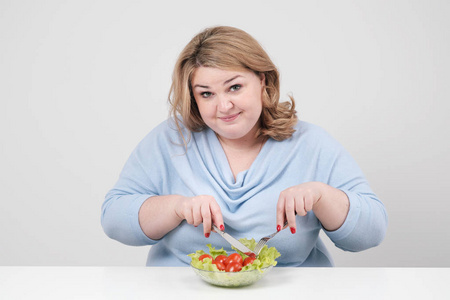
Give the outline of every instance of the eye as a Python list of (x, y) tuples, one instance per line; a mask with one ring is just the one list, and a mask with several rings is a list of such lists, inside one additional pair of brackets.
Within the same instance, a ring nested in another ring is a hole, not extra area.
[(212, 94), (213, 93), (207, 92), (202, 92), (200, 95), (204, 98), (209, 98)]
[(234, 85), (230, 87), (230, 91), (236, 91), (240, 89), (241, 87), (241, 85), (239, 84), (235, 84), (237, 85)]

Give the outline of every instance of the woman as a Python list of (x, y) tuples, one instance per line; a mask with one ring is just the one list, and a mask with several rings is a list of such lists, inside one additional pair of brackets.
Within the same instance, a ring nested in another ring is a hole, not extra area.
[[(277, 266), (333, 266), (333, 261), (319, 236), (320, 229), (324, 231), (337, 247), (350, 251), (360, 251), (377, 245), (384, 239), (387, 223), (385, 208), (372, 191), (356, 163), (340, 144), (319, 127), (297, 120), (294, 99), (289, 102), (279, 102), (279, 73), (259, 43), (244, 31), (230, 27), (213, 27), (205, 30), (194, 37), (181, 53), (175, 67), (169, 99), (172, 117), (155, 128), (144, 138), (131, 155), (113, 189), (107, 194), (102, 209), (102, 226), (108, 236), (128, 245), (151, 245), (147, 261), (147, 266), (186, 266), (191, 261), (187, 254), (206, 248), (206, 243), (230, 251), (230, 246), (216, 233), (211, 234), (212, 224), (238, 238), (260, 238), (276, 230), (281, 231), (270, 243), (281, 253)], [(290, 230), (282, 230), (286, 219)]]

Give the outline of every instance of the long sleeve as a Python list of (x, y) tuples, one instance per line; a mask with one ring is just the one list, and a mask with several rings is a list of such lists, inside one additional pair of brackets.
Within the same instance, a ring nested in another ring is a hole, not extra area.
[(139, 224), (138, 214), (141, 206), (144, 201), (155, 194), (146, 186), (148, 179), (137, 158), (136, 154), (133, 152), (124, 167), (119, 179), (114, 188), (109, 191), (106, 196), (102, 208), (101, 224), (105, 232), (109, 237), (127, 245), (138, 246), (155, 244), (155, 242), (147, 237), (142, 231)]
[(387, 214), (383, 204), (371, 189), (361, 170), (354, 160), (350, 155), (342, 146), (335, 143), (337, 151), (333, 153), (331, 159), (335, 160), (330, 164), (328, 184), (336, 188), (340, 189), (347, 194), (350, 204), (348, 215), (343, 225), (335, 231), (331, 231), (323, 230), (334, 243), (338, 247), (344, 250), (353, 252), (360, 251), (379, 245), (384, 238), (387, 228)]
[(106, 195), (102, 208), (101, 223), (105, 233), (111, 238), (125, 244), (135, 246), (152, 245), (158, 242), (147, 237), (143, 232), (139, 224), (139, 210), (144, 201), (150, 197), (161, 194), (161, 190), (162, 182), (170, 183), (169, 174), (170, 170), (167, 167), (167, 161), (170, 161), (170, 155), (167, 154), (167, 142), (161, 141), (161, 137), (166, 137), (167, 135), (165, 122), (151, 131), (137, 146), (131, 154), (124, 166), (118, 180), (114, 186)]

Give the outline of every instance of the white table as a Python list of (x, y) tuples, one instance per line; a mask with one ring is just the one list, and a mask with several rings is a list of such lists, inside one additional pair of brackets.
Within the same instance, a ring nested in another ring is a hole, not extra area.
[(450, 268), (275, 268), (256, 284), (242, 288), (223, 288), (210, 285), (201, 280), (190, 268), (158, 267), (13, 267), (2, 266), (0, 270), (0, 299), (173, 299), (178, 296), (187, 299), (295, 299), (450, 299)]

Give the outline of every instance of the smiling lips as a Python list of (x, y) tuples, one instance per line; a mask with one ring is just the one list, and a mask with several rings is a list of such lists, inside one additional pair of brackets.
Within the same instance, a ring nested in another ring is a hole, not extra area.
[(235, 113), (237, 114), (228, 115), (223, 117), (219, 117), (219, 119), (225, 122), (231, 122), (238, 118), (238, 115), (239, 117), (240, 113)]

